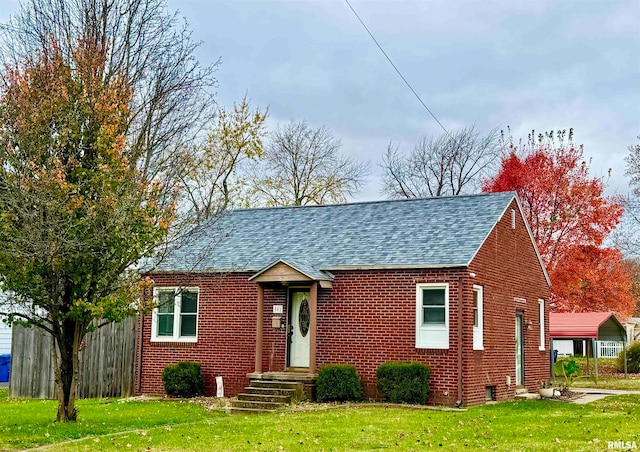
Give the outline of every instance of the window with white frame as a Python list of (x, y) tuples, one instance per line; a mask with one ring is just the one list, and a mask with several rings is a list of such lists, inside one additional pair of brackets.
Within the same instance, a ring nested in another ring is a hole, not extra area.
[(473, 287), (473, 311), (474, 315), (473, 334), (473, 350), (484, 350), (483, 343), (483, 287), (475, 285)]
[(424, 348), (449, 349), (449, 285), (446, 283), (422, 283), (416, 285), (416, 348)]
[(538, 300), (539, 306), (539, 328), (540, 326), (539, 335), (540, 337), (539, 350), (545, 350), (545, 313), (544, 302), (543, 298)]
[(199, 292), (197, 288), (163, 288), (154, 288), (154, 295), (157, 305), (152, 314), (152, 341), (171, 341), (194, 342), (197, 340), (198, 299)]

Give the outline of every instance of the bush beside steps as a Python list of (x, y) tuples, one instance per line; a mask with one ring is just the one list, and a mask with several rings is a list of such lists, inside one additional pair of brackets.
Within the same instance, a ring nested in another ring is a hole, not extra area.
[(319, 368), (316, 384), (316, 397), (318, 402), (337, 401), (362, 401), (363, 391), (355, 366), (346, 364), (330, 364)]

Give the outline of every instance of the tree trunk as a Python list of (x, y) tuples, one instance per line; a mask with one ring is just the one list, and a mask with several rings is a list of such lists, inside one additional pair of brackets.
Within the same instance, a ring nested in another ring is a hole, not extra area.
[(77, 410), (75, 406), (75, 402), (78, 390), (79, 374), (79, 354), (80, 346), (86, 330), (82, 323), (72, 320), (65, 320), (62, 325), (62, 333), (61, 337), (55, 337), (55, 343), (54, 347), (56, 367), (55, 372), (56, 390), (58, 401), (57, 422), (65, 422), (76, 421), (77, 417)]

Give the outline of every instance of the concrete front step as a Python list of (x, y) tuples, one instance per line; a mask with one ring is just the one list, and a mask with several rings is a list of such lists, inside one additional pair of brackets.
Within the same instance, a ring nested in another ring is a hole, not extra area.
[(287, 404), (300, 401), (303, 393), (303, 384), (298, 382), (275, 381), (259, 380), (251, 380), (251, 386), (245, 388), (245, 393), (239, 394), (236, 400), (231, 400), (230, 413), (271, 412), (273, 412)]
[(291, 403), (291, 397), (286, 395), (254, 394), (248, 393), (238, 394), (238, 400), (247, 401), (273, 402), (284, 404), (288, 404)]
[(265, 388), (280, 389), (289, 389), (294, 390), (300, 387), (302, 383), (268, 380), (250, 380), (250, 386), (253, 387)]
[[(250, 387), (254, 388), (274, 390), (280, 391), (284, 390), (288, 390), (292, 391), (291, 396), (291, 402), (297, 403), (301, 401), (303, 396), (304, 386), (302, 382), (293, 382), (270, 380), (262, 380), (252, 379), (250, 382)], [(288, 395), (283, 392), (278, 395)], [(267, 393), (261, 392), (263, 394)]]
[(245, 393), (249, 394), (272, 395), (278, 395), (285, 396), (289, 398), (290, 401), (293, 396), (295, 390), (289, 389), (268, 388), (258, 387), (245, 387)]

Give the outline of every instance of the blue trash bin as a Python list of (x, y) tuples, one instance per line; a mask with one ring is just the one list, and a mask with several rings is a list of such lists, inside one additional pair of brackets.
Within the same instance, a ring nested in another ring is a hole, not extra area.
[(6, 354), (4, 355), (0, 355), (0, 382), (8, 382), (9, 380), (10, 364), (10, 359), (11, 355), (10, 354)]

